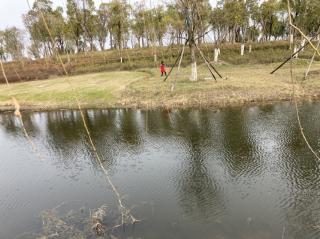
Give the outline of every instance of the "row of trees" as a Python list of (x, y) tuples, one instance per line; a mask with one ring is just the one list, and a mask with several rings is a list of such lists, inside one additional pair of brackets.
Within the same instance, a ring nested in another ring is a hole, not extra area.
[[(125, 0), (112, 0), (107, 3), (101, 1), (100, 5), (96, 7), (93, 0), (66, 0), (66, 6), (53, 7), (52, 0), (37, 0), (23, 18), (27, 32), (30, 37), (28, 52), (29, 56), (36, 58), (52, 55), (56, 48), (60, 53), (103, 50), (109, 47), (121, 50), (128, 47), (148, 47), (172, 44), (182, 44), (191, 32), (197, 42), (210, 41), (218, 44), (222, 42), (244, 42), (261, 40), (266, 41), (284, 38), (288, 36), (286, 4), (288, 0), (266, 0), (261, 3), (257, 0), (220, 0), (214, 8), (210, 4), (209, 0), (174, 0), (166, 5), (161, 5), (147, 9), (142, 1), (141, 4), (129, 5)], [(320, 5), (314, 0), (290, 0), (292, 9), (292, 20), (307, 34), (314, 34), (318, 29), (320, 22)], [(0, 58), (7, 56), (12, 59), (17, 59), (25, 53), (23, 32), (15, 27), (0, 32)], [(43, 20), (45, 19), (50, 30), (50, 35)], [(204, 35), (209, 30), (210, 34)], [(192, 25), (192, 29), (188, 28)]]
[(22, 58), (25, 47), (24, 49), (24, 44), (23, 44), (25, 40), (24, 37), (24, 32), (15, 27), (12, 27), (0, 32), (0, 59), (6, 60), (8, 56), (12, 59), (14, 60), (18, 60)]

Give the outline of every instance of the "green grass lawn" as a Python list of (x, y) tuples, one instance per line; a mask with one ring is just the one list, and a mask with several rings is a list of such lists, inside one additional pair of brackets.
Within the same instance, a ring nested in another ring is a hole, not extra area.
[(147, 74), (142, 72), (109, 72), (105, 73), (86, 74), (78, 76), (74, 76), (67, 78), (65, 77), (53, 79), (11, 84), (9, 88), (4, 85), (0, 85), (0, 106), (11, 105), (11, 98), (13, 97), (17, 98), (22, 107), (31, 106), (41, 106), (41, 108), (54, 108), (73, 107), (76, 105), (75, 100), (75, 96), (78, 96), (80, 102), (86, 106), (95, 106), (104, 105), (108, 106), (114, 104), (118, 99), (120, 92), (124, 90), (127, 86), (135, 81), (146, 78)]

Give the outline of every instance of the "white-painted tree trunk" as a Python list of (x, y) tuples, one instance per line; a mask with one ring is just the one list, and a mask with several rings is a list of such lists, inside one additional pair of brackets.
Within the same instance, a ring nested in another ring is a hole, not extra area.
[(197, 64), (198, 63), (194, 62), (192, 63), (191, 64), (191, 70), (190, 81), (196, 81), (198, 80), (197, 69)]
[(214, 51), (214, 62), (218, 62), (219, 55), (220, 53), (220, 49), (219, 48), (215, 48)]
[(242, 44), (241, 45), (240, 53), (242, 57), (244, 54), (245, 46), (246, 45)]
[(290, 45), (293, 44), (294, 37), (293, 34), (290, 34), (289, 39), (290, 37)]
[(154, 57), (154, 62), (157, 62), (157, 54), (155, 52)]
[(253, 52), (252, 51), (252, 45), (250, 43), (249, 48), (249, 53)]
[(47, 50), (46, 47), (43, 55), (44, 55), (44, 59), (46, 64), (47, 69), (49, 66), (47, 56)]
[[(298, 50), (297, 45), (294, 45), (294, 49), (293, 52), (296, 52)], [(298, 58), (298, 54), (297, 53), (294, 57), (294, 58)]]
[(118, 48), (119, 55), (121, 64), (123, 63), (123, 54), (122, 49), (123, 51), (123, 45), (121, 41), (120, 44), (117, 48)]
[[(303, 47), (305, 45), (306, 41), (304, 38), (301, 42), (301, 47)], [(303, 49), (300, 51), (304, 51), (304, 47)]]
[[(198, 80), (197, 67), (195, 51), (196, 45), (194, 44), (190, 44), (189, 47), (190, 47), (191, 61), (191, 70), (190, 81), (196, 81)], [(192, 42), (194, 42), (193, 40)]]

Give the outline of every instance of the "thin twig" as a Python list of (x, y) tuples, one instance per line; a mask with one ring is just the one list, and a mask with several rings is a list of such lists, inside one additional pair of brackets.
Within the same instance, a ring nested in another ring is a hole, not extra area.
[[(123, 202), (121, 195), (112, 181), (108, 171), (105, 167), (102, 162), (103, 162), (100, 156), (97, 151), (96, 147), (94, 143), (84, 115), (82, 107), (79, 98), (79, 93), (74, 87), (69, 78), (67, 77), (66, 79), (71, 88), (74, 93), (75, 100), (77, 104), (81, 117), (83, 124), (85, 130), (91, 146), (95, 157), (97, 160), (100, 167), (104, 173), (106, 177), (108, 183), (111, 187), (117, 199), (119, 210), (124, 221), (125, 220), (130, 220), (132, 224), (134, 224), (140, 221), (134, 217), (131, 213), (129, 209), (127, 209)], [(53, 49), (55, 49), (55, 42), (52, 36), (52, 34), (42, 11), (40, 9), (40, 14), (51, 41), (53, 45)], [(64, 72), (66, 76), (70, 76), (64, 64), (58, 51), (56, 53)]]
[[(306, 80), (308, 75), (310, 71), (310, 70), (315, 58), (316, 54), (316, 52), (314, 52), (314, 53), (311, 60), (310, 59), (310, 64), (309, 62), (308, 68), (305, 73), (305, 78)], [(319, 48), (320, 44), (320, 39), (319, 39), (317, 44), (317, 48)]]
[(320, 51), (319, 53), (318, 47), (317, 49), (315, 45), (314, 47), (314, 45), (311, 41), (298, 27), (291, 23), (290, 25), (295, 29), (301, 34), (303, 38), (307, 40), (316, 53), (320, 56)]
[(289, 25), (293, 28), (297, 30), (302, 36), (302, 37), (308, 41), (311, 46), (320, 57), (320, 53), (319, 51), (313, 44), (307, 36), (303, 33), (301, 29), (296, 26), (292, 23), (291, 13), (291, 9), (289, 0), (287, 0), (288, 14)]
[[(295, 85), (293, 74), (293, 72), (292, 57), (290, 60), (290, 74), (292, 86), (292, 95), (294, 102), (296, 114), (296, 117), (297, 119), (300, 132), (306, 144), (309, 149), (318, 160), (320, 160), (320, 158), (316, 152), (312, 147), (309, 142), (309, 141), (306, 136), (303, 129), (300, 116), (297, 99), (296, 100)], [(288, 1), (288, 5), (289, 23), (291, 23), (292, 22), (291, 17), (290, 5), (289, 0)]]
[(15, 73), (21, 83), (22, 81), (23, 83), (22, 79), (16, 70), (17, 69), (14, 69)]
[(180, 59), (178, 66), (177, 73), (175, 75), (174, 84), (173, 82), (172, 88), (171, 90), (173, 91), (176, 85), (177, 78), (180, 71), (180, 69), (182, 61), (184, 54), (185, 49), (185, 45), (184, 44), (182, 51)]
[[(15, 109), (14, 115), (19, 119), (23, 132), (31, 147), (33, 151), (41, 161), (43, 158), (40, 153), (40, 152), (27, 131), (24, 124), (23, 117), (20, 110), (20, 105), (18, 101), (15, 97), (12, 97), (12, 102)], [(7, 77), (3, 64), (1, 58), (0, 59), (0, 64), (2, 72), (3, 77), (4, 77), (6, 82), (6, 86), (7, 86), (10, 92), (11, 88), (10, 90), (10, 84)]]

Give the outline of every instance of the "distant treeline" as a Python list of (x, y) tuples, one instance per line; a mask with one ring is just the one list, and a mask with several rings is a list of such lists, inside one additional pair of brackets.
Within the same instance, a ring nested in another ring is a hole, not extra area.
[[(263, 41), (269, 41), (288, 38), (287, 13), (287, 0), (268, 0), (264, 1), (254, 0), (219, 0), (216, 6), (211, 6), (209, 0), (172, 0), (169, 4), (146, 7), (142, 2), (131, 5), (123, 0), (112, 0), (107, 3), (102, 2), (97, 8), (92, 0), (66, 0), (66, 6), (53, 7), (52, 0), (37, 0), (23, 16), (26, 31), (13, 27), (0, 31), (0, 57), (4, 60), (20, 60), (25, 57), (35, 59), (53, 56), (57, 52), (64, 54), (103, 50), (110, 48), (119, 50), (119, 57), (124, 57), (123, 49), (129, 48), (158, 47), (169, 45), (183, 44), (186, 36), (186, 24), (190, 24), (186, 10), (180, 2), (185, 1), (197, 10), (197, 23), (194, 30), (194, 34), (198, 35), (197, 43), (239, 43)], [(290, 0), (291, 4), (293, 22), (308, 35), (312, 35), (317, 32), (320, 24), (320, 3), (315, 0)], [(298, 32), (294, 33), (295, 39), (300, 39)], [(210, 34), (204, 35), (208, 30)], [(31, 39), (26, 41), (26, 37)]]

